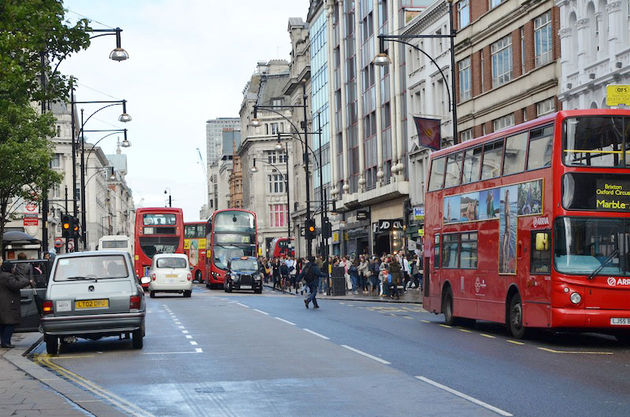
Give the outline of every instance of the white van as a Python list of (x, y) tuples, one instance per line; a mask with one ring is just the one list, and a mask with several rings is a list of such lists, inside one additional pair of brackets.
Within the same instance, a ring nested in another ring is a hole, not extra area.
[(98, 251), (125, 251), (129, 253), (132, 259), (134, 259), (134, 254), (132, 241), (128, 236), (124, 235), (107, 235), (101, 237), (98, 242)]

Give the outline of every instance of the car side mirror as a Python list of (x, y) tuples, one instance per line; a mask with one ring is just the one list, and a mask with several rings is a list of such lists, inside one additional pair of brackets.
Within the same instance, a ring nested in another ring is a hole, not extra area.
[(151, 280), (150, 277), (146, 276), (143, 276), (140, 280), (141, 283), (144, 284), (149, 284)]

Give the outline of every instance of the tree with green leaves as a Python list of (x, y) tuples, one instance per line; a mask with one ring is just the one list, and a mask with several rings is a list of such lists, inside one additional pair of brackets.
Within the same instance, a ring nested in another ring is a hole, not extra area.
[[(5, 224), (12, 220), (13, 212), (16, 208), (9, 205), (18, 197), (28, 201), (40, 201), (51, 187), (60, 182), (63, 177), (50, 168), (50, 162), (54, 154), (54, 145), (47, 139), (54, 135), (55, 120), (52, 114), (37, 109), (46, 109), (46, 103), (56, 101), (66, 101), (71, 87), (71, 79), (58, 71), (59, 64), (69, 55), (88, 47), (90, 43), (90, 30), (87, 20), (83, 19), (74, 24), (66, 21), (62, 0), (1, 0), (0, 5), (0, 236), (4, 234)], [(3, 253), (3, 244), (0, 238), (0, 255)]]

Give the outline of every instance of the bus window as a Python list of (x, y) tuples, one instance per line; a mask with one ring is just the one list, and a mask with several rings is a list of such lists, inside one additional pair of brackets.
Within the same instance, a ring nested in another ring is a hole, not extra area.
[(442, 268), (457, 268), (458, 258), (459, 234), (443, 234), (442, 257)]
[(440, 235), (436, 234), (434, 238), (434, 268), (439, 270), (440, 266)]
[(531, 234), (531, 247), (530, 272), (533, 274), (548, 274), (551, 272), (550, 265), (551, 254), (550, 249), (550, 232), (547, 230), (543, 231), (533, 231)]
[(459, 152), (448, 157), (446, 169), (446, 175), (444, 187), (446, 188), (456, 186), (460, 184), (460, 180), (462, 168), (463, 153)]
[(483, 180), (498, 177), (501, 171), (501, 164), (503, 149), (503, 140), (501, 140), (496, 142), (484, 145), (483, 163), (482, 168), (481, 179)]
[(471, 232), (469, 233), (462, 233), (461, 237), (460, 260), (460, 268), (465, 269), (477, 269), (477, 232)]
[(516, 135), (510, 136), (506, 140), (503, 168), (503, 175), (508, 175), (523, 172), (525, 168), (528, 132), (523, 132)]
[(481, 160), (482, 149), (481, 147), (477, 147), (473, 149), (468, 149), (465, 153), (464, 163), (463, 167), (463, 171), (462, 184), (467, 184), (473, 182), (480, 180), (479, 179)]
[(529, 148), (527, 169), (532, 170), (549, 166), (551, 165), (553, 138), (553, 126), (547, 126), (541, 128), (535, 129), (530, 132), (530, 141)]
[(429, 186), (429, 191), (433, 191), (441, 189), (443, 185), (444, 180), (445, 162), (445, 156), (440, 158), (434, 159), (431, 166), (431, 170)]

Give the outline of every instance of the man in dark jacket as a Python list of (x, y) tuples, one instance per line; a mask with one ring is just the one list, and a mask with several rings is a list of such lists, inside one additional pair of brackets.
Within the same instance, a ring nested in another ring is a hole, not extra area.
[(309, 288), (310, 292), (309, 296), (304, 300), (305, 306), (308, 310), (309, 304), (312, 300), (315, 310), (319, 308), (316, 298), (317, 293), (319, 284), (319, 277), (326, 277), (327, 273), (322, 272), (317, 265), (313, 256), (308, 258), (308, 262), (304, 266), (298, 277), (298, 281), (304, 279), (306, 283)]
[(27, 286), (32, 282), (26, 277), (21, 275), (17, 276), (1, 267), (2, 263), (2, 259), (0, 257), (0, 336), (2, 348), (11, 348), (15, 347), (11, 343), (11, 339), (16, 324), (19, 324), (21, 318), (20, 303), (20, 289)]

